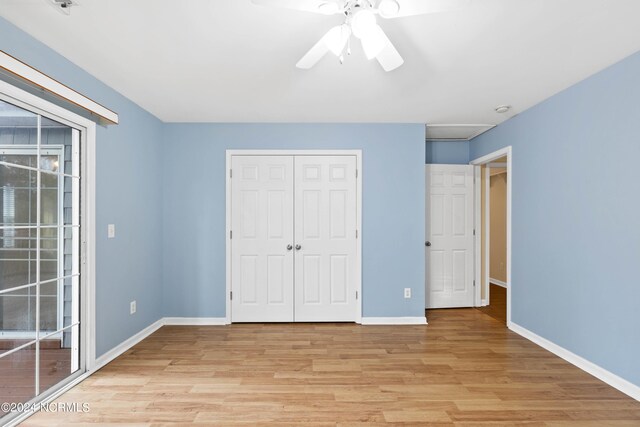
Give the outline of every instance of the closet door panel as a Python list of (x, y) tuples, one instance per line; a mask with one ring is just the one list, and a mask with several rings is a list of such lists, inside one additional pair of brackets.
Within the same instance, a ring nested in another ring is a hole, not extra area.
[(294, 253), (288, 246), (293, 244), (293, 156), (232, 156), (231, 198), (232, 202), (231, 217), (231, 256), (232, 322), (293, 322), (293, 289)]
[(356, 317), (356, 241), (357, 216), (356, 156), (295, 156), (295, 234), (296, 249), (295, 254), (295, 321), (354, 321)]

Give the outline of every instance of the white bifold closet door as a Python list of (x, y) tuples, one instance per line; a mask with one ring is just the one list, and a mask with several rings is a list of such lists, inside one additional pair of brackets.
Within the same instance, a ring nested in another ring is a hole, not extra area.
[(232, 320), (242, 322), (290, 322), (294, 320), (293, 301), (293, 270), (294, 254), (292, 249), (293, 241), (293, 156), (232, 156), (232, 237), (231, 241), (232, 249), (231, 269), (232, 279)]
[(356, 156), (298, 156), (295, 160), (295, 236), (296, 242), (295, 269), (295, 321), (354, 321), (356, 316), (355, 260), (356, 256)]
[(231, 203), (231, 258), (232, 322), (348, 321), (355, 321), (357, 312), (356, 279), (356, 231), (357, 225), (356, 156), (292, 156), (232, 156)]

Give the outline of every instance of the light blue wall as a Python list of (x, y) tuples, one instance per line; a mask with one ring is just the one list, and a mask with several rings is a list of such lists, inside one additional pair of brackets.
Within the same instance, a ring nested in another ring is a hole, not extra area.
[(425, 162), (428, 164), (468, 164), (469, 160), (469, 141), (430, 141), (426, 143), (426, 157)]
[[(162, 184), (164, 191), (164, 303), (166, 316), (205, 317), (225, 317), (225, 149), (363, 149), (363, 316), (424, 316), (424, 125), (418, 125), (242, 124), (168, 124), (164, 131), (164, 171)], [(413, 299), (403, 299), (404, 287), (413, 288)]]
[[(97, 140), (96, 192), (97, 198), (96, 335), (96, 355), (100, 355), (162, 317), (161, 292), (161, 189), (159, 182), (161, 171), (161, 146), (162, 122), (61, 56), (0, 17), (0, 49), (10, 54), (118, 112), (122, 122), (117, 126), (97, 128)], [(117, 238), (112, 240), (106, 239), (107, 223), (116, 223)], [(137, 299), (137, 315), (129, 316), (129, 301)]]
[(640, 380), (640, 168), (637, 163), (640, 158), (640, 52), (551, 98), (472, 141), (470, 147), (472, 159), (509, 145), (513, 146), (513, 210), (512, 321), (639, 386)]

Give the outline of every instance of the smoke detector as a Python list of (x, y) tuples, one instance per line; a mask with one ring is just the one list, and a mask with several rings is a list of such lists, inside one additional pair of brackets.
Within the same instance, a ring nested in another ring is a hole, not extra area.
[(66, 15), (70, 15), (70, 13), (71, 7), (77, 5), (77, 3), (73, 0), (46, 0), (47, 2), (48, 3), (61, 13), (62, 13)]
[(501, 105), (495, 108), (496, 113), (503, 114), (508, 112), (511, 108), (511, 106), (509, 105)]

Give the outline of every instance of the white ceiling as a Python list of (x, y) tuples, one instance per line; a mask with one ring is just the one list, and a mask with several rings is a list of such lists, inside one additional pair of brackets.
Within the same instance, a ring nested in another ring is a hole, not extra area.
[[(386, 74), (375, 61), (367, 61), (356, 42), (352, 56), (341, 66), (331, 54), (308, 72), (295, 68), (296, 61), (332, 26), (342, 22), (339, 17), (254, 6), (249, 0), (80, 0), (67, 17), (42, 0), (0, 0), (1, 15), (166, 122), (347, 122), (498, 123), (640, 49), (640, 0), (473, 0), (471, 6), (460, 11), (383, 21), (382, 26), (405, 59), (405, 66)], [(503, 104), (514, 106), (506, 116), (493, 112), (496, 106)]]

